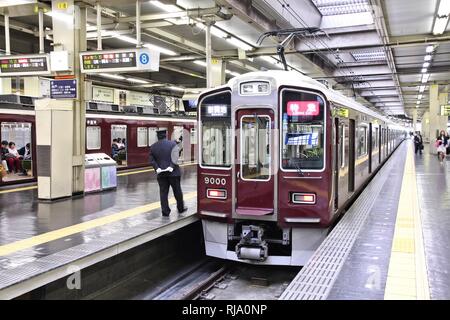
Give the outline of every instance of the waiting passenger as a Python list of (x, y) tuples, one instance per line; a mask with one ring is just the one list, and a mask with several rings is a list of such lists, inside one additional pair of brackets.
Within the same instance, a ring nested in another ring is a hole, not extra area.
[(449, 147), (449, 138), (445, 130), (441, 130), (438, 138), (437, 138), (435, 146), (436, 146), (437, 150), (438, 158), (442, 164), (446, 156), (447, 151), (447, 147)]
[(18, 150), (19, 155), (21, 155), (22, 156), (24, 160), (31, 160), (31, 147), (30, 143), (27, 143), (26, 145)]
[(113, 139), (112, 145), (112, 149), (111, 156), (115, 161), (117, 161), (117, 157), (119, 152), (119, 148), (117, 143), (117, 139)]
[(8, 142), (4, 140), (4, 141), (1, 142), (1, 151), (0, 155), (1, 163), (4, 168), (8, 174), (9, 171), (7, 163), (7, 159), (6, 155), (8, 154)]
[(6, 155), (8, 165), (10, 172), (14, 172), (17, 173), (21, 171), (21, 158), (22, 158), (19, 154), (15, 146), (15, 143), (11, 141), (8, 145), (8, 152)]
[(423, 139), (419, 131), (417, 131), (416, 135), (414, 137), (415, 155), (419, 151), (420, 154), (422, 154), (423, 146)]

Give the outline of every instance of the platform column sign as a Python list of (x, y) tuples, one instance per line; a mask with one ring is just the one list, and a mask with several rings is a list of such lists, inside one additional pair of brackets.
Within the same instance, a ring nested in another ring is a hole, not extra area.
[(76, 79), (65, 79), (63, 80), (51, 80), (50, 83), (50, 98), (55, 99), (76, 99), (77, 97), (77, 83)]

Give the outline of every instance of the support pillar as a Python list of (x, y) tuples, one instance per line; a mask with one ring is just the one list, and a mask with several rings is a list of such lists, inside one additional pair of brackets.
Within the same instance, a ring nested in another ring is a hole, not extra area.
[(224, 61), (220, 59), (211, 59), (211, 75), (210, 73), (212, 87), (216, 87), (225, 84), (226, 80), (225, 73), (226, 68), (225, 65), (226, 65)]
[(85, 112), (84, 91), (85, 85), (84, 76), (80, 73), (79, 52), (86, 50), (86, 8), (74, 4), (74, 0), (66, 0), (63, 7), (60, 0), (52, 0), (52, 11), (56, 14), (52, 15), (54, 51), (68, 51), (70, 70), (55, 73), (54, 76), (73, 76), (77, 81), (77, 98), (72, 100), (58, 100), (42, 99), (36, 106), (37, 156), (38, 176), (38, 191), (39, 199), (52, 200), (84, 193), (84, 165), (85, 143)]
[(414, 109), (413, 112), (413, 124), (412, 122), (413, 132), (419, 131), (417, 129), (417, 123), (418, 113), (417, 109)]
[[(439, 86), (436, 84), (431, 84), (430, 87), (430, 94), (429, 125), (429, 133), (428, 135), (430, 143), (434, 143), (440, 130), (446, 130), (447, 126), (447, 117), (440, 115), (441, 109), (440, 111), (441, 99), (444, 100), (444, 104), (447, 104), (448, 94), (446, 93), (439, 95)], [(434, 153), (434, 149), (430, 148), (432, 153)]]

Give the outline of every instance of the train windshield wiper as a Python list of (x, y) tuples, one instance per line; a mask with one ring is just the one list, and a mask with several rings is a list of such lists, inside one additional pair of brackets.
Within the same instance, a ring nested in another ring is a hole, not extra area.
[(300, 176), (304, 176), (304, 174), (301, 168), (300, 163), (300, 159), (296, 159), (298, 160), (293, 160), (293, 163), (296, 168), (297, 171)]

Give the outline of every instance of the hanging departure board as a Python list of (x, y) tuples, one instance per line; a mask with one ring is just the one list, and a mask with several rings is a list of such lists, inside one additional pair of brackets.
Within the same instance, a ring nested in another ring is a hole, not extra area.
[(49, 61), (49, 56), (46, 54), (39, 54), (37, 55), (28, 55), (6, 56), (0, 56), (0, 76), (23, 76), (48, 75), (50, 74)]
[(134, 48), (130, 49), (119, 49), (111, 50), (93, 51), (80, 53), (81, 73), (96, 73), (141, 71), (145, 71), (149, 72), (154, 71), (159, 71), (159, 52), (145, 48)]

